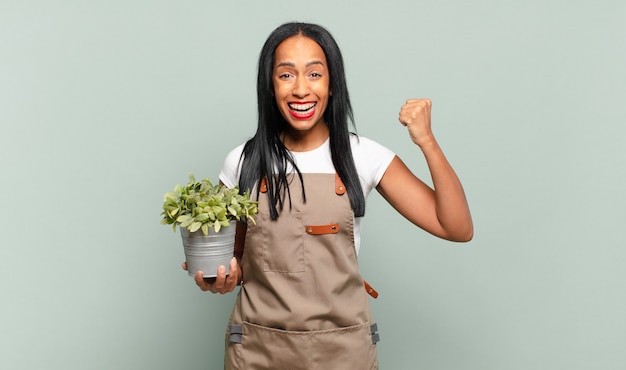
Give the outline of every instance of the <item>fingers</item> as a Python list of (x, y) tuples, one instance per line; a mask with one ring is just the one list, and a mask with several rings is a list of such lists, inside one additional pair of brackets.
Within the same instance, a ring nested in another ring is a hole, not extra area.
[(230, 274), (226, 275), (226, 270), (224, 266), (219, 267), (216, 281), (214, 285), (216, 292), (222, 294), (230, 292), (234, 290), (240, 278), (239, 268), (238, 264), (237, 259), (233, 257), (229, 263), (229, 273)]
[(422, 99), (408, 99), (405, 104), (401, 108), (399, 116), (399, 120), (402, 125), (406, 126), (418, 121), (424, 120), (425, 118), (429, 118), (432, 105), (431, 99), (424, 98)]
[(239, 267), (236, 258), (231, 258), (229, 265), (230, 270), (228, 276), (226, 273), (226, 268), (224, 265), (218, 266), (217, 275), (214, 279), (205, 279), (202, 271), (198, 271), (194, 276), (195, 284), (203, 291), (209, 291), (215, 294), (216, 293), (224, 294), (234, 290), (240, 278)]
[(230, 273), (226, 278), (226, 282), (225, 285), (229, 290), (227, 291), (232, 291), (236, 286), (239, 279), (238, 268), (238, 264), (236, 258), (232, 258), (230, 262), (230, 267), (229, 265)]
[(212, 284), (204, 280), (204, 273), (201, 271), (197, 271), (195, 275), (194, 274), (194, 279), (199, 288), (203, 291), (212, 291)]
[(430, 106), (432, 106), (432, 102), (430, 99), (426, 98), (416, 98), (412, 99), (408, 99), (406, 102), (406, 104), (416, 104), (414, 103), (424, 104)]
[(433, 142), (434, 138), (432, 134), (431, 125), (431, 109), (432, 103), (430, 99), (425, 98), (421, 99), (408, 99), (402, 107), (398, 118), (401, 124), (407, 128), (411, 139), (414, 143), (421, 147)]
[(216, 280), (210, 292), (223, 294), (227, 292), (225, 288), (226, 286), (226, 270), (225, 266), (222, 265), (218, 267), (218, 268)]

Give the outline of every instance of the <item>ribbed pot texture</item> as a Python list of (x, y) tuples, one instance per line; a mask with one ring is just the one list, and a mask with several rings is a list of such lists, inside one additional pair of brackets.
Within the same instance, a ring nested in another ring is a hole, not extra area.
[(228, 227), (222, 227), (217, 234), (211, 227), (208, 235), (204, 235), (201, 231), (190, 232), (185, 228), (180, 228), (188, 272), (190, 276), (195, 276), (197, 271), (202, 271), (205, 278), (214, 277), (217, 275), (217, 270), (220, 265), (226, 266), (226, 274), (229, 274), (229, 263), (234, 254), (235, 226), (236, 221), (232, 221)]

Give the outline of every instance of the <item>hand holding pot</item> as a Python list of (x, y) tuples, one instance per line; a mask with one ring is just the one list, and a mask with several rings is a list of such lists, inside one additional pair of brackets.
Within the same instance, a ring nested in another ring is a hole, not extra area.
[[(199, 288), (203, 291), (209, 291), (215, 294), (216, 293), (224, 294), (233, 291), (241, 279), (242, 273), (236, 258), (234, 256), (230, 261), (230, 274), (226, 276), (226, 269), (223, 265), (218, 267), (217, 276), (209, 281), (204, 279), (202, 271), (199, 271), (195, 274), (194, 279)], [(187, 266), (186, 262), (182, 262), (182, 268), (187, 271)]]

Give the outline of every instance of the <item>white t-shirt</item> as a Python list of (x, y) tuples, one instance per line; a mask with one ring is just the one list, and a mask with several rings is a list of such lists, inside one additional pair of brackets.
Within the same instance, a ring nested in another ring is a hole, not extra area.
[[(392, 151), (374, 141), (361, 136), (351, 135), (350, 138), (353, 157), (365, 199), (378, 184), (395, 155)], [(299, 169), (303, 173), (325, 173), (332, 174), (336, 172), (332, 162), (329, 138), (320, 147), (306, 152), (291, 152)], [(241, 154), (245, 144), (241, 144), (231, 151), (226, 157), (219, 178), (227, 187), (233, 188), (239, 183)], [(354, 233), (355, 247), (358, 255), (360, 245), (360, 235), (361, 217), (354, 217)]]

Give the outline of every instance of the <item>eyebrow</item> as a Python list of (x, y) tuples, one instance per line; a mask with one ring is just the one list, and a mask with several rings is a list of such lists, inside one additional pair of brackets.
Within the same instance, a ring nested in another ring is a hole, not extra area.
[[(278, 64), (277, 63), (276, 68), (281, 67), (285, 67), (283, 66), (290, 67), (295, 67), (295, 63), (291, 62), (282, 62)], [(324, 66), (324, 62), (318, 60), (314, 60), (309, 62), (306, 65), (307, 68), (313, 65), (317, 65), (318, 64)]]

